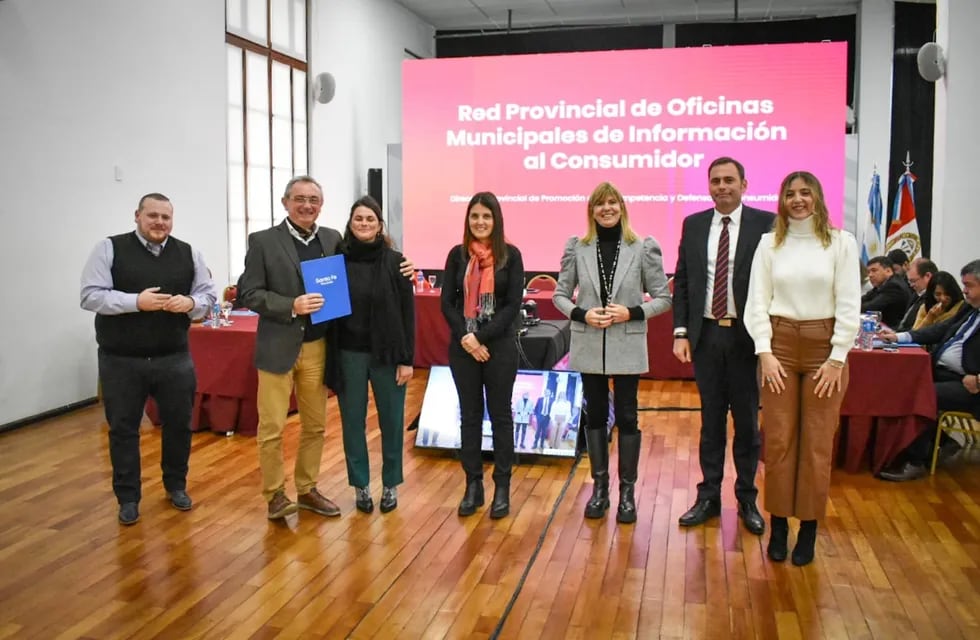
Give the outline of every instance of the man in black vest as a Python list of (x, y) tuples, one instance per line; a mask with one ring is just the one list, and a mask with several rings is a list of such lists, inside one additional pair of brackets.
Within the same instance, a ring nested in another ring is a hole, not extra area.
[(216, 299), (216, 290), (200, 252), (172, 236), (173, 209), (168, 197), (155, 192), (142, 197), (135, 213), (136, 231), (105, 238), (97, 244), (83, 270), (81, 281), (81, 308), (97, 313), (95, 320), (100, 382), (109, 432), (109, 445), (113, 474), (113, 489), (120, 506), (118, 520), (126, 526), (138, 522), (141, 485), (139, 430), (147, 397), (152, 396), (158, 405), (162, 422), (161, 464), (164, 486), (173, 507), (188, 511), (193, 504), (185, 489), (191, 440), (190, 421), (197, 379), (188, 349), (187, 333), (191, 319), (203, 317)]

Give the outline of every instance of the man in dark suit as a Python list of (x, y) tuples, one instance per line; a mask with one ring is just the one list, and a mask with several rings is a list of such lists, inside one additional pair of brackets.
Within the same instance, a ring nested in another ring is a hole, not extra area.
[(892, 261), (886, 256), (875, 256), (869, 260), (867, 266), (869, 279), (874, 288), (862, 297), (861, 312), (876, 311), (881, 312), (881, 321), (889, 327), (894, 328), (900, 324), (910, 302), (911, 292), (903, 277), (894, 274)]
[(906, 274), (908, 282), (913, 292), (914, 296), (901, 321), (895, 330), (899, 332), (912, 330), (918, 313), (925, 301), (925, 293), (932, 278), (938, 271), (937, 265), (932, 261), (926, 258), (919, 258), (911, 264)]
[[(327, 394), (324, 377), (326, 350), (327, 323), (313, 324), (309, 315), (323, 307), (323, 296), (318, 293), (305, 293), (300, 262), (335, 254), (342, 239), (338, 231), (316, 225), (323, 201), (320, 185), (309, 176), (298, 176), (288, 182), (282, 202), (289, 216), (280, 225), (250, 234), (244, 272), (237, 283), (242, 304), (260, 315), (255, 352), (258, 381), (257, 404), (259, 419), (257, 439), (262, 477), (262, 494), (268, 505), (268, 519), (281, 519), (301, 508), (326, 516), (340, 516), (339, 506), (318, 492), (316, 487), (324, 441)], [(298, 505), (286, 497), (282, 444), (282, 435), (294, 386), (300, 414), (301, 430), (294, 475)]]
[(737, 475), (735, 486), (739, 517), (750, 532), (760, 536), (766, 527), (756, 505), (757, 491), (755, 480), (760, 448), (758, 424), (759, 394), (754, 346), (742, 322), (752, 260), (761, 236), (771, 230), (775, 215), (742, 205), (741, 198), (747, 186), (744, 167), (731, 157), (720, 157), (709, 165), (709, 190), (716, 207), (687, 217), (684, 221), (674, 281), (673, 303), (674, 331), (673, 353), (682, 362), (693, 362), (702, 407), (699, 458), (703, 479), (699, 484), (696, 503), (678, 520), (682, 526), (694, 526), (720, 514), (720, 495), (727, 441), (727, 417), (730, 409), (734, 422), (733, 454)]
[[(961, 276), (965, 303), (954, 318), (916, 331), (897, 333), (887, 330), (881, 333), (882, 339), (894, 342), (940, 345), (932, 353), (934, 383), (939, 415), (946, 411), (967, 411), (980, 420), (980, 310), (980, 260), (973, 260), (961, 269)], [(935, 441), (936, 429), (930, 429), (921, 434), (903, 453), (900, 463), (893, 468), (882, 472), (878, 477), (892, 481), (908, 481), (926, 476)], [(958, 443), (950, 439), (940, 445), (940, 455), (947, 458), (959, 449)]]
[(534, 407), (535, 423), (536, 427), (534, 440), (532, 445), (532, 449), (544, 448), (547, 439), (550, 422), (550, 414), (553, 403), (551, 388), (546, 386), (541, 397), (538, 398)]

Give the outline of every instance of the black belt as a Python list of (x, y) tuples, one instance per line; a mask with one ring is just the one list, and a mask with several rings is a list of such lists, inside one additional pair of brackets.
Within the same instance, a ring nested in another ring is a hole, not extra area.
[(729, 328), (734, 327), (736, 322), (736, 318), (728, 317), (718, 319), (710, 318), (704, 318), (704, 322), (710, 324), (715, 325), (719, 327), (725, 328)]

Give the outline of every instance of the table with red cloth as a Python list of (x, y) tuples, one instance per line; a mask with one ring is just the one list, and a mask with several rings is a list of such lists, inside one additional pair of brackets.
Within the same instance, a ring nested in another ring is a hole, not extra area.
[(837, 464), (849, 472), (858, 472), (868, 464), (873, 473), (877, 473), (890, 463), (926, 429), (936, 422), (937, 410), (930, 355), (919, 347), (902, 347), (897, 352), (852, 350), (848, 358), (850, 375), (848, 386), (841, 409)]
[[(257, 408), (257, 371), (254, 365), (254, 351), (259, 315), (233, 315), (232, 325), (215, 329), (205, 324), (193, 324), (188, 333), (190, 353), (194, 362), (197, 380), (192, 416), (192, 431), (209, 430), (224, 433), (233, 431), (241, 435), (254, 436), (257, 432), (258, 419)], [(154, 424), (160, 424), (158, 412), (152, 399), (147, 402), (146, 413)], [(294, 400), (290, 409), (296, 409)]]

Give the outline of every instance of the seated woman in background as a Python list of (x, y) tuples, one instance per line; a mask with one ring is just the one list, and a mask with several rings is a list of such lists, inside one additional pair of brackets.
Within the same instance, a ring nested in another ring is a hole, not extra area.
[(372, 513), (374, 506), (369, 487), (369, 460), (365, 433), (369, 382), (373, 391), (381, 435), (383, 492), (380, 503), (380, 511), (385, 513), (397, 508), (397, 486), (403, 482), (403, 441), (406, 386), (413, 376), (414, 348), (414, 295), (411, 281), (401, 275), (399, 265), (404, 259), (385, 234), (381, 208), (375, 199), (366, 195), (352, 205), (344, 236), (344, 247), (352, 313), (338, 321), (336, 339), (340, 346), (328, 349), (328, 373), (339, 365), (339, 384), (330, 384), (338, 396), (349, 484), (355, 488), (355, 506), (361, 512)]
[(502, 212), (496, 196), (488, 191), (474, 194), (468, 204), (464, 221), (463, 242), (451, 249), (447, 257), (441, 294), (441, 309), (450, 329), (449, 362), (458, 396), (461, 415), (461, 462), (466, 478), (465, 494), (457, 509), (460, 516), (470, 516), (484, 503), (483, 468), (481, 455), (484, 394), (491, 424), (494, 461), (493, 477), (495, 489), (489, 517), (496, 519), (509, 515), (510, 480), (514, 455), (514, 426), (511, 402), (519, 361), (516, 338), (519, 325), (525, 275), (520, 251), (505, 240)]
[(953, 275), (945, 271), (939, 271), (932, 277), (925, 293), (925, 300), (918, 310), (913, 329), (919, 329), (942, 322), (955, 316), (963, 304), (963, 293)]

